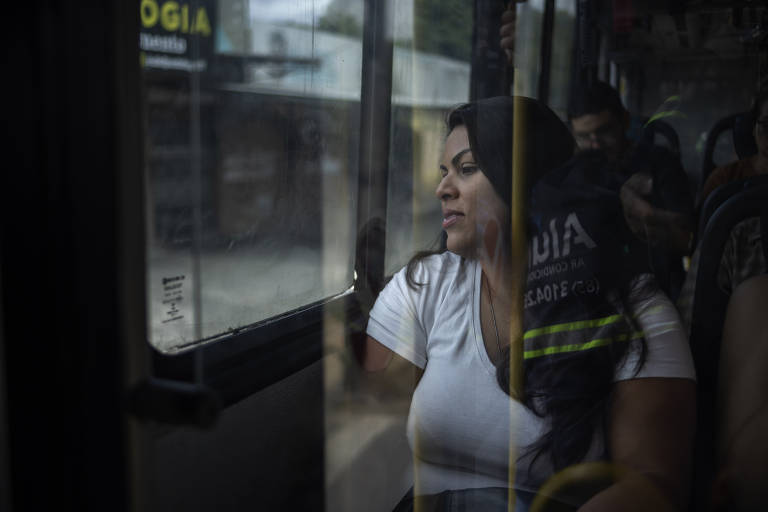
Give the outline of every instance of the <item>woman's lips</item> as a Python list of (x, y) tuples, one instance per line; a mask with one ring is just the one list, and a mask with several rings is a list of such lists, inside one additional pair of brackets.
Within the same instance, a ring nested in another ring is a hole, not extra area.
[(457, 213), (450, 213), (444, 217), (442, 224), (442, 227), (445, 229), (451, 226), (457, 222), (460, 217), (463, 217), (463, 214)]

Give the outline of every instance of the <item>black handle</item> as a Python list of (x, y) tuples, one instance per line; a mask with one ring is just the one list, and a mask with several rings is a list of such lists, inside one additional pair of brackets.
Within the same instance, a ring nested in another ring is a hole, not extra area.
[(163, 379), (151, 378), (139, 383), (130, 390), (127, 399), (127, 408), (129, 412), (141, 420), (150, 421), (174, 425), (188, 425), (209, 428), (214, 425), (222, 408), (220, 401), (214, 392), (204, 385), (186, 382)]

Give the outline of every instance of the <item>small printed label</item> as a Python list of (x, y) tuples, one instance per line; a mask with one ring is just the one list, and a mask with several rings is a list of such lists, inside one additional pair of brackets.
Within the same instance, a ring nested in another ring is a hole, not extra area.
[(163, 289), (163, 296), (162, 301), (164, 312), (164, 318), (161, 322), (164, 324), (182, 319), (184, 316), (181, 312), (179, 306), (184, 300), (183, 291), (183, 286), (186, 275), (178, 275), (180, 276), (165, 277), (162, 279)]

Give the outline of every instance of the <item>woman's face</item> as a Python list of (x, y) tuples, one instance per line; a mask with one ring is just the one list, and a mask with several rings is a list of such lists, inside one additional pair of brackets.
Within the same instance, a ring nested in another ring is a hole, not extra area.
[(470, 149), (467, 131), (463, 125), (458, 125), (447, 137), (439, 165), (442, 178), (435, 192), (442, 205), (443, 217), (442, 225), (447, 234), (447, 250), (468, 258), (478, 258), (485, 254), (493, 260), (498, 259), (502, 247), (501, 243), (508, 227), (508, 208), (495, 191), (492, 184), (478, 166)]
[(768, 159), (768, 101), (763, 101), (763, 102), (759, 109), (755, 125), (754, 132), (755, 141), (757, 146), (759, 155), (763, 158)]

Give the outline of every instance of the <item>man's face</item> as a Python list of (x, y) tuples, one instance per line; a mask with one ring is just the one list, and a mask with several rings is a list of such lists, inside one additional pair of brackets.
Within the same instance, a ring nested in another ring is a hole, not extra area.
[(608, 158), (612, 160), (620, 158), (626, 147), (626, 141), (625, 132), (622, 120), (618, 119), (615, 114), (608, 110), (604, 110), (596, 114), (588, 114), (570, 119), (574, 137), (580, 150), (594, 149), (603, 151)]

